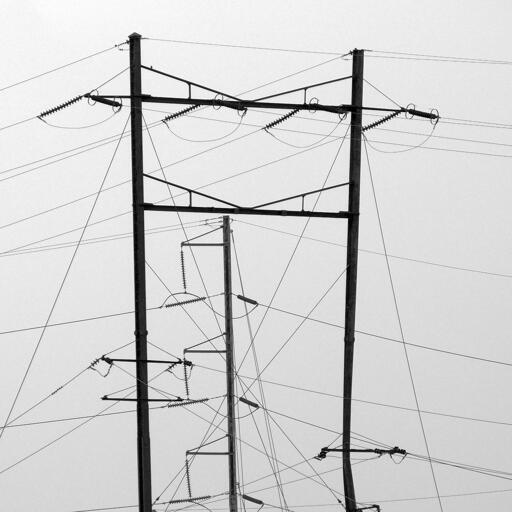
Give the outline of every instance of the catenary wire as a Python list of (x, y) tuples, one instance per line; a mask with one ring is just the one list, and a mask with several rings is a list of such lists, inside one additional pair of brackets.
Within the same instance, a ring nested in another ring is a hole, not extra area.
[[(8, 424), (13, 411), (29, 373), (40, 346), (49, 323), (74, 262), (83, 237), (93, 214), (104, 184), (109, 174), (111, 168), (116, 156), (121, 141), (120, 137), (103, 177), (95, 199), (91, 207), (77, 244), (71, 257), (52, 304), (45, 323), (42, 329), (37, 342), (24, 373), (23, 377), (17, 390), (4, 423), (4, 426)], [(3, 428), (0, 432), (0, 440), (5, 432)], [(125, 129), (130, 118), (128, 115), (124, 128)]]
[(200, 45), (205, 46), (227, 48), (245, 49), (281, 52), (305, 54), (328, 55), (334, 55), (338, 58), (344, 57), (349, 55), (349, 53), (338, 52), (320, 51), (308, 50), (290, 49), (270, 47), (265, 47), (245, 45), (227, 44), (185, 40), (154, 38), (144, 38), (147, 40), (157, 42), (165, 42), (179, 44)]
[[(483, 64), (504, 65), (508, 65), (512, 64), (512, 61), (480, 58), (471, 58), (448, 56), (444, 56), (424, 54), (401, 52), (397, 52), (373, 50), (369, 50), (369, 52), (366, 56), (373, 58), (408, 60), (427, 61), (445, 62), (467, 64)], [(380, 55), (375, 55), (377, 53)]]
[[(339, 497), (337, 496), (335, 491), (331, 488), (319, 474), (302, 452), (286, 432), (272, 415), (273, 411), (264, 406), (264, 410), (268, 415), (268, 416), (274, 423), (278, 428), (282, 434), (299, 454), (315, 475), (318, 478), (322, 481), (325, 487), (333, 496), (336, 501), (340, 503)], [(296, 420), (302, 423), (307, 423), (311, 426), (313, 424), (300, 420)], [(296, 419), (290, 416), (282, 415), (292, 419)], [(341, 497), (344, 497), (343, 493), (339, 493)], [(242, 384), (243, 382), (241, 379), (240, 381)], [(248, 392), (248, 388), (246, 387), (246, 388)], [(252, 392), (250, 393), (254, 396)]]
[[(212, 314), (218, 328), (219, 334), (223, 334), (223, 330), (220, 324), (219, 319), (215, 312), (205, 280), (198, 263), (192, 246), (188, 246), (193, 259), (195, 268), (199, 277), (206, 297), (212, 311)], [(142, 119), (147, 129), (147, 133), (161, 172), (165, 181), (168, 181), (157, 150), (150, 130), (147, 126), (144, 115), (142, 113)], [(189, 239), (189, 238), (180, 213), (176, 211), (176, 215), (181, 226), (185, 239)], [(177, 205), (169, 185), (166, 186), (171, 200), (174, 205)]]
[[(0, 127), (0, 132), (5, 130), (33, 120), (38, 119), (42, 121), (49, 126), (56, 128), (65, 128), (69, 129), (86, 128), (96, 126), (103, 123), (109, 119), (113, 117), (113, 115), (106, 119), (98, 123), (92, 124), (88, 126), (82, 127), (67, 127), (55, 125), (49, 123), (38, 115), (35, 115), (25, 119), (11, 123), (7, 125)], [(96, 90), (110, 82), (116, 78), (128, 69), (128, 68), (123, 69), (123, 70), (107, 80), (92, 90)], [(6, 88), (0, 90), (1, 93)]]
[[(254, 341), (254, 336), (251, 321), (249, 315), (247, 303), (244, 301), (244, 307), (246, 314), (246, 322), (250, 340), (250, 344), (257, 377), (259, 390), (262, 403), (264, 407), (264, 419), (269, 441), (269, 445), (275, 459), (277, 459), (277, 453), (271, 427), (268, 416), (266, 412), (267, 404), (263, 384), (260, 378), (260, 369)], [(280, 471), (281, 469), (277, 463), (274, 470), (272, 462), (269, 458), (269, 463), (275, 475), (276, 483), (278, 486), (280, 502), (288, 505), (283, 491)], [(231, 231), (231, 236), (237, 271), (241, 292), (245, 297), (245, 290), (243, 282), (239, 259), (233, 231)], [(243, 388), (243, 382), (238, 379), (237, 380)], [(252, 422), (256, 423), (255, 417)]]
[[(83, 196), (74, 200), (49, 209), (9, 223), (2, 226), (0, 228), (1, 229), (38, 216), (75, 203), (79, 201), (93, 196), (95, 194), (88, 194), (90, 195)], [(473, 139), (464, 139), (460, 138), (431, 135), (434, 138), (439, 138), (449, 140), (453, 140), (465, 142), (500, 145), (501, 146), (511, 146), (508, 144), (500, 143), (489, 141), (481, 141)], [(376, 129), (392, 132), (401, 133), (405, 133), (413, 135), (421, 135), (423, 134), (412, 132), (399, 130), (395, 130), (383, 128), (378, 128)], [(129, 182), (125, 181), (107, 188), (104, 190), (109, 190)], [(31, 164), (24, 164), (24, 165), (2, 171), (3, 172), (9, 172), (16, 169)], [(491, 153), (475, 153), (491, 156), (507, 156)], [(220, 121), (212, 119), (196, 116), (189, 116), (203, 119), (207, 119), (213, 121)], [(302, 133), (304, 131), (281, 129), (285, 131), (293, 131)], [(331, 121), (323, 120), (314, 120), (328, 123)], [(91, 150), (101, 146), (102, 144), (91, 148)], [(149, 126), (154, 126), (159, 123), (155, 123)], [(37, 167), (26, 172), (40, 168)], [(114, 140), (110, 140), (108, 143), (114, 142)], [(69, 150), (61, 154), (66, 153), (73, 150)], [(442, 148), (436, 148), (434, 149), (442, 150)], [(304, 120), (309, 118), (300, 118)], [(107, 139), (101, 139), (99, 142)], [(50, 165), (51, 163), (44, 165)], [(221, 121), (224, 122), (229, 122), (227, 121)], [(85, 146), (91, 145), (89, 144)], [(71, 155), (70, 157), (75, 155)], [(39, 161), (35, 161), (34, 163)]]
[[(344, 275), (347, 269), (347, 267), (342, 271), (329, 286), (325, 292), (322, 295), (315, 303), (309, 311), (307, 315), (281, 345), (259, 373), (258, 377), (264, 372), (287, 345), (301, 328), (310, 316), (314, 311), (321, 303), (338, 282)], [(254, 382), (247, 388), (250, 389), (254, 383)], [(269, 309), (267, 307), (267, 312)]]
[[(278, 293), (296, 254), (300, 244), (309, 224), (311, 218), (308, 218), (305, 222), (301, 232), (301, 235), (298, 239), (274, 290), (271, 298), (269, 304), (272, 305), (274, 300)], [(328, 180), (331, 175), (348, 133), (349, 128), (348, 127), (338, 147), (329, 169), (324, 180), (321, 188), (325, 187)], [(254, 339), (256, 338), (268, 314), (269, 309), (266, 309), (262, 317), (254, 334)], [(238, 369), (239, 371), (242, 366), (251, 347), (248, 347), (239, 365)], [(319, 193), (311, 210), (314, 211), (321, 197), (321, 193)], [(254, 340), (251, 343), (252, 346)]]
[[(37, 407), (42, 404), (72, 383), (78, 379), (82, 375), (89, 370), (94, 368), (93, 367), (97, 361), (97, 359), (81, 370), (73, 376), (60, 385), (54, 390), (14, 418), (12, 418), (8, 424), (2, 428), (8, 428), (12, 426), (19, 426), (17, 425), (11, 425), (15, 422), (33, 410)], [(134, 342), (129, 342), (115, 348), (104, 355), (108, 355), (118, 351), (132, 344)]]
[[(381, 240), (387, 268), (395, 309), (397, 319), (398, 323), (410, 380), (423, 438), (428, 457), (431, 457), (429, 444), (420, 408), (419, 401), (412, 369), (409, 357), (407, 346), (405, 342), (405, 337), (394, 283), (389, 260), (387, 257), (387, 250), (377, 197), (366, 143), (366, 138), (363, 133), (363, 138), (366, 157), (372, 192), (374, 200), (377, 216)], [(429, 459), (431, 473), (436, 494), (438, 498), (439, 509), (443, 512), (443, 505), (440, 496), (436, 475), (431, 461)]]
[[(320, 482), (316, 480), (310, 475), (306, 475), (293, 467), (287, 464), (282, 461), (279, 461), (280, 463), (288, 468), (292, 469), (296, 472), (302, 476), (323, 487), (325, 486)], [(247, 441), (241, 440), (243, 444), (248, 446), (261, 454), (265, 453)], [(207, 422), (207, 420), (191, 409), (186, 409), (187, 412), (197, 417), (202, 420)], [(225, 430), (219, 427), (218, 429), (225, 433)]]
[[(84, 421), (78, 425), (67, 431), (25, 456), (8, 466), (0, 470), (0, 475), (12, 469), (27, 460), (40, 453), (44, 450), (55, 444), (99, 416), (115, 406), (121, 402), (117, 400), (110, 405), (104, 408), (95, 415), (89, 417)], [(150, 382), (166, 372), (166, 370), (164, 370), (155, 376)], [(128, 397), (134, 393), (134, 390), (123, 397), (124, 398)]]
[(57, 71), (100, 55), (120, 47), (127, 42), (124, 42), (85, 56), (57, 67), (38, 74), (32, 76), (17, 82), (4, 86), (0, 88), (0, 92), (2, 92), (9, 89), (36, 79), (47, 75)]
[[(451, 265), (425, 260), (390, 254), (388, 254), (388, 258), (417, 263), (443, 268), (450, 270), (454, 270), (498, 277), (512, 278), (512, 274), (506, 274), (471, 268)], [(294, 237), (298, 237), (301, 235), (282, 230), (256, 224), (238, 219), (232, 219), (236, 222), (258, 228)], [(336, 242), (307, 236), (303, 236), (303, 239), (315, 242), (333, 246), (346, 248), (346, 244)], [(359, 252), (381, 256), (385, 256), (382, 252), (358, 248)]]
[[(307, 67), (286, 75), (280, 77), (271, 81), (266, 82), (243, 92), (240, 94), (247, 94), (249, 93), (279, 82), (317, 68), (332, 62), (338, 58), (326, 60), (312, 66)], [(31, 165), (32, 164), (26, 164), (5, 171), (1, 171), (0, 174), (19, 168), (24, 166)], [(166, 114), (170, 112), (151, 109), (142, 109), (148, 111), (155, 111)], [(150, 123), (150, 126), (160, 125), (162, 121), (158, 121), (154, 123)], [(115, 135), (109, 138), (116, 139), (118, 135)], [(101, 142), (107, 139), (102, 139), (96, 142)], [(64, 153), (60, 153), (52, 156), (58, 156)], [(128, 130), (127, 134), (131, 133)], [(37, 163), (37, 161), (31, 163)]]

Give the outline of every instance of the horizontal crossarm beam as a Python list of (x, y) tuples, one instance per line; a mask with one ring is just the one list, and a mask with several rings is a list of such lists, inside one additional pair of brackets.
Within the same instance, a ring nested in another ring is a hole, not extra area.
[[(197, 98), (184, 98), (153, 96), (145, 94), (133, 98), (139, 99), (144, 103), (173, 104), (224, 107), (242, 111), (249, 108), (284, 110), (309, 110), (322, 111), (341, 114), (349, 112), (362, 111), (399, 112), (434, 120), (439, 119), (439, 115), (432, 112), (425, 112), (414, 109), (404, 108), (388, 108), (341, 104), (342, 105), (325, 105), (318, 103), (312, 105), (304, 103), (294, 103), (266, 102), (250, 100), (232, 100)], [(101, 95), (85, 94), (84, 97), (97, 101), (102, 102), (102, 100), (131, 99), (131, 95)]]
[(146, 211), (188, 212), (195, 213), (221, 214), (236, 215), (257, 215), (278, 216), (301, 217), (330, 218), (349, 218), (352, 214), (346, 211), (332, 212), (293, 210), (256, 209), (248, 207), (246, 208), (242, 207), (238, 208), (216, 207), (185, 206), (171, 205), (158, 205), (150, 203), (144, 203), (143, 206)]

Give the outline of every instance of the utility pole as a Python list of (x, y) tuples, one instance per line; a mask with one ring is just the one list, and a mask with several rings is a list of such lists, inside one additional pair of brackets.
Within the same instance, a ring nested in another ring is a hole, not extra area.
[(138, 474), (139, 512), (151, 512), (152, 508), (151, 475), (151, 464), (148, 399), (147, 330), (146, 305), (145, 250), (145, 239), (143, 169), (142, 112), (141, 91), (141, 51), (140, 47), (141, 37), (137, 32), (129, 35), (130, 61), (131, 136), (132, 160), (132, 184), (134, 272), (135, 312), (136, 379), (137, 413), (137, 452)]
[[(409, 108), (390, 108), (363, 106), (363, 77), (364, 51), (355, 49), (352, 53), (353, 59), (352, 77), (342, 77), (285, 91), (258, 99), (248, 100), (239, 98), (141, 64), (141, 36), (135, 33), (129, 36), (130, 52), (130, 95), (102, 95), (89, 93), (83, 96), (117, 109), (123, 105), (118, 100), (131, 99), (131, 125), (135, 314), (136, 369), (137, 383), (137, 436), (139, 512), (152, 512), (148, 392), (144, 216), (145, 211), (160, 212), (178, 212), (289, 217), (348, 219), (347, 244), (344, 357), (343, 454), (343, 475), (346, 512), (357, 512), (357, 508), (350, 457), (351, 449), (351, 413), (358, 251), (362, 117), (363, 110), (389, 113), (384, 118), (368, 127), (372, 127), (403, 113), (437, 122), (439, 115), (433, 111), (429, 113)], [(296, 113), (314, 108), (306, 100), (308, 91), (316, 87), (345, 80), (352, 78), (352, 95), (351, 104), (326, 105), (315, 102), (314, 110), (338, 114), (351, 113), (350, 160), (349, 183), (341, 183), (253, 206), (242, 206), (143, 172), (142, 105), (146, 103), (188, 105), (188, 107), (167, 117), (167, 121), (185, 115), (191, 107), (203, 105), (232, 109), (239, 113), (251, 108), (270, 110), (290, 110), (287, 114), (265, 126), (266, 131)], [(236, 436), (234, 402), (234, 377), (231, 272), (230, 216), (223, 216), (223, 229), (225, 309), (226, 320), (225, 331), (229, 452), (216, 454), (229, 456), (229, 512), (237, 512), (236, 465)], [(188, 85), (189, 97), (161, 97), (141, 93), (141, 69), (161, 75)], [(151, 179), (186, 192), (189, 204), (165, 205), (144, 202), (143, 178)], [(305, 199), (311, 195), (342, 187), (349, 185), (348, 211), (315, 211), (305, 209)], [(284, 96), (300, 91), (304, 93), (303, 103), (269, 102), (264, 100)], [(301, 209), (271, 209), (267, 207), (293, 200), (301, 201)], [(223, 99), (193, 97), (192, 88), (214, 93)], [(200, 206), (192, 203), (196, 198), (209, 199), (216, 206)], [(262, 505), (262, 501), (243, 495), (244, 499)], [(189, 243), (185, 245), (220, 245)], [(190, 350), (190, 352), (205, 352), (202, 350)]]
[(345, 505), (347, 512), (355, 512), (357, 508), (350, 456), (351, 444), (351, 409), (353, 374), (354, 340), (355, 326), (358, 251), (359, 221), (361, 149), (362, 127), (363, 74), (364, 61), (364, 50), (353, 50), (352, 93), (351, 132), (350, 143), (349, 186), (349, 213), (347, 235), (347, 256), (345, 315), (343, 409), (343, 449), (342, 458)]
[(231, 239), (230, 216), (223, 216), (223, 244), (224, 278), (225, 318), (226, 373), (227, 383), (228, 442), (229, 489), (229, 512), (237, 512), (238, 508), (236, 469), (236, 429), (234, 400), (235, 396), (234, 385), (234, 376), (235, 372), (234, 363), (233, 328), (232, 295), (231, 270)]

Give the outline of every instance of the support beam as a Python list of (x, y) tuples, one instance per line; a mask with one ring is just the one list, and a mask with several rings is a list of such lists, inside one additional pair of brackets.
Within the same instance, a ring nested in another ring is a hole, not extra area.
[(253, 215), (280, 216), (299, 217), (332, 218), (349, 218), (352, 214), (346, 211), (334, 212), (324, 212), (296, 210), (281, 210), (265, 209), (247, 208), (209, 207), (170, 205), (158, 205), (150, 203), (144, 203), (144, 209), (148, 211), (187, 212), (217, 214), (221, 213), (235, 215)]
[[(361, 144), (362, 132), (362, 109), (356, 109), (351, 114), (350, 158), (349, 179), (349, 211), (353, 214), (348, 218), (347, 247), (346, 294), (345, 307), (344, 367), (343, 404), (343, 440), (342, 445), (343, 453), (342, 458), (345, 504), (346, 512), (356, 512), (357, 506), (350, 458), (351, 444), (351, 409), (353, 374), (354, 342), (356, 302), (359, 222), (360, 185)], [(355, 49), (353, 53), (352, 90), (352, 105), (363, 105), (363, 81), (364, 51)]]
[(133, 222), (134, 277), (135, 315), (136, 376), (137, 380), (136, 386), (137, 412), (137, 451), (138, 475), (139, 512), (152, 512), (151, 467), (148, 396), (147, 340), (146, 297), (144, 212), (142, 115), (141, 88), (141, 51), (140, 46), (141, 36), (135, 33), (129, 36), (130, 56), (131, 135)]
[(234, 512), (238, 511), (236, 467), (236, 438), (234, 377), (235, 372), (234, 363), (233, 328), (232, 294), (231, 271), (231, 235), (230, 220), (229, 216), (223, 216), (223, 239), (224, 281), (225, 313), (225, 334), (226, 356), (227, 398), (228, 434), (228, 455), (229, 477), (229, 511)]

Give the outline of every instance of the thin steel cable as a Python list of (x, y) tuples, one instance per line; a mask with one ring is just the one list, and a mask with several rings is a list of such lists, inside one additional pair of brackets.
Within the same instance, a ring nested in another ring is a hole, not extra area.
[[(260, 379), (258, 377), (258, 384), (261, 401), (264, 407), (264, 417), (270, 449), (275, 459), (277, 460), (277, 453), (271, 427), (268, 416), (266, 412), (267, 404), (263, 385)], [(250, 339), (250, 344), (252, 348), (252, 354), (255, 366), (256, 374), (260, 375), (259, 363), (255, 347), (253, 331), (249, 314), (247, 304), (244, 300), (244, 307), (246, 314), (246, 321)], [(245, 296), (245, 292), (237, 250), (233, 231), (231, 231), (231, 236), (234, 253), (238, 277), (242, 294)], [(279, 490), (279, 499), (282, 505), (288, 506), (282, 487), (282, 482), (280, 480), (280, 468), (278, 464), (276, 464), (276, 483), (281, 484), (278, 488)], [(244, 384), (240, 381), (242, 385)]]
[[(295, 472), (318, 485), (324, 487), (322, 483), (316, 480), (310, 475), (306, 475), (300, 471), (297, 470), (293, 465), (289, 465), (284, 462), (280, 460), (279, 462), (288, 469), (293, 469)], [(260, 453), (264, 455), (266, 454), (261, 450), (247, 441), (241, 440), (243, 444)], [(186, 409), (190, 413), (204, 421), (208, 421), (191, 409)], [(219, 427), (218, 429), (225, 433), (227, 432)], [(250, 416), (254, 418), (254, 414)], [(282, 484), (285, 485), (287, 484)]]
[[(366, 55), (375, 58), (401, 59), (404, 60), (416, 60), (431, 61), (473, 64), (487, 64), (508, 65), (512, 64), (512, 61), (480, 58), (471, 58), (422, 54), (415, 53), (374, 50), (369, 50), (370, 53)], [(375, 53), (382, 54), (380, 55), (371, 55)]]
[(126, 43), (125, 42), (118, 44), (99, 51), (57, 67), (19, 81), (0, 88), (0, 92), (2, 92), (9, 89), (47, 75), (57, 71), (68, 67), (83, 61), (105, 53), (117, 48)]
[(53, 128), (60, 129), (73, 130), (86, 129), (98, 126), (105, 123), (113, 118), (119, 112), (114, 112), (106, 118), (98, 122), (86, 125), (78, 126), (66, 126), (58, 125), (50, 123), (43, 118), (39, 117), (37, 118), (48, 126)]
[(298, 149), (302, 149), (311, 148), (321, 143), (325, 140), (333, 136), (334, 133), (338, 127), (341, 123), (341, 119), (328, 134), (322, 136), (311, 144), (305, 145), (297, 145), (283, 140), (278, 137), (269, 129), (265, 129), (265, 132), (272, 136), (276, 140), (281, 143), (294, 148)]
[[(22, 250), (9, 252), (10, 253), (0, 254), (0, 258), (20, 256), (58, 250), (73, 247), (77, 243), (72, 241), (73, 242), (64, 242), (56, 244), (48, 244)], [(82, 246), (106, 243), (132, 238), (132, 232), (115, 233), (98, 237), (86, 238), (82, 240)], [(145, 230), (146, 237), (167, 233), (180, 230), (182, 226), (170, 225), (155, 228), (150, 228)], [(198, 224), (199, 221), (186, 223), (189, 227), (189, 229), (197, 229), (203, 227), (204, 224)]]
[[(394, 254), (388, 254), (388, 258), (417, 263), (448, 269), (499, 277), (512, 278), (512, 274), (506, 274), (471, 268), (445, 264), (431, 261), (414, 258), (411, 258)], [(299, 237), (299, 234), (289, 232), (245, 221), (238, 219), (234, 219), (235, 222), (270, 231), (295, 237)], [(346, 244), (336, 242), (307, 236), (303, 236), (303, 239), (328, 245), (346, 248)], [(382, 252), (359, 248), (359, 252), (376, 255), (385, 256)]]
[[(254, 415), (250, 415), (263, 450), (261, 453), (265, 455), (270, 468), (271, 473), (275, 480), (278, 493), (278, 498), (281, 503), (286, 503), (286, 499), (282, 488), (282, 484), (280, 478), (281, 469), (278, 464), (279, 461), (276, 458), (276, 454), (268, 452), (267, 447), (264, 440), (255, 418)], [(238, 437), (242, 445), (242, 440), (240, 436)]]
[[(273, 80), (259, 85), (251, 89), (245, 91), (239, 94), (247, 94), (254, 91), (274, 84), (284, 80), (298, 75), (308, 71), (312, 70), (334, 61), (338, 59), (338, 57), (326, 60), (312, 66), (307, 67), (299, 70), (295, 72), (285, 75)], [(36, 161), (29, 164), (25, 164), (16, 168), (12, 168), (8, 170), (0, 172), (0, 174), (17, 169), (17, 168), (33, 164), (39, 162)], [(161, 120), (154, 123), (150, 123), (151, 127), (161, 124)], [(96, 142), (101, 142), (107, 139), (101, 139)], [(113, 135), (115, 136), (109, 137), (116, 139), (117, 135)], [(160, 112), (168, 114), (165, 110)], [(153, 109), (142, 109), (149, 111)], [(58, 156), (61, 154), (53, 155), (54, 156)], [(127, 134), (131, 133), (128, 130)]]
[(227, 138), (234, 134), (242, 125), (243, 116), (240, 116), (239, 120), (236, 124), (234, 128), (228, 133), (218, 137), (206, 139), (193, 139), (187, 138), (177, 133), (170, 128), (170, 122), (165, 122), (167, 129), (176, 137), (184, 141), (194, 143), (207, 143), (216, 142)]
[[(46, 324), (15, 329), (12, 329), (0, 332), (0, 335), (4, 335), (37, 330), (45, 328), (49, 328), (80, 323), (99, 320), (103, 319), (129, 315), (133, 314), (135, 310), (130, 310), (121, 312), (95, 316), (76, 319), (60, 322)], [(159, 305), (154, 307), (149, 307), (146, 311), (160, 310), (161, 308)]]
[[(290, 267), (293, 260), (308, 226), (311, 219), (309, 217), (306, 221), (299, 237), (278, 282), (270, 300), (268, 304), (272, 305), (277, 295)], [(335, 164), (343, 146), (345, 140), (347, 136), (349, 127), (348, 127), (337, 150), (326, 176), (323, 181), (321, 188), (324, 188), (333, 170)], [(256, 338), (268, 314), (269, 310), (267, 307), (254, 335), (254, 339)], [(242, 367), (251, 347), (249, 346), (244, 355), (239, 365), (238, 370)], [(321, 191), (317, 196), (317, 197), (311, 211), (314, 211), (321, 197)]]
[[(212, 342), (212, 338), (208, 336), (204, 330), (200, 326), (198, 323), (188, 311), (184, 304), (179, 304), (179, 306), (205, 338), (205, 341), (207, 341), (211, 344), (213, 348), (216, 348)], [(172, 292), (166, 284), (161, 277), (151, 265), (150, 265), (146, 259), (146, 264), (151, 271), (159, 281), (169, 293), (178, 304), (178, 301)], [(220, 354), (221, 358), (224, 355)], [(151, 345), (153, 343), (147, 342)]]
[[(12, 469), (27, 460), (38, 454), (47, 448), (55, 444), (99, 416), (120, 403), (120, 401), (118, 400), (106, 407), (101, 410), (95, 415), (89, 417), (83, 422), (48, 442), (36, 450), (27, 455), (1, 470), (0, 471), (0, 475)], [(166, 369), (153, 378), (151, 381), (157, 378), (164, 373), (165, 373)], [(127, 398), (135, 392), (133, 391), (122, 397)]]
[[(273, 417), (270, 410), (265, 406), (264, 410), (268, 415), (268, 416), (274, 423), (288, 441), (299, 454), (303, 460), (309, 467), (312, 470), (316, 477), (318, 477), (323, 484), (326, 489), (330, 492), (338, 503), (341, 503), (336, 493), (325, 481), (318, 473), (316, 470), (298, 447), (292, 440), (278, 422)], [(344, 494), (339, 493), (342, 498), (344, 498)], [(250, 393), (256, 398), (253, 392)]]
[[(452, 356), (461, 357), (477, 361), (505, 366), (512, 367), (512, 363), (510, 362), (481, 357), (443, 349), (428, 346), (405, 341), (406, 345), (413, 347), (440, 353)], [(268, 307), (273, 310), (317, 323), (341, 329), (344, 329), (344, 326), (335, 323), (322, 320), (312, 317), (307, 317), (303, 315), (276, 307), (263, 304), (259, 304), (264, 307)], [(385, 341), (402, 344), (405, 343), (398, 339), (392, 338), (361, 330), (355, 330), (356, 333)]]
[[(194, 262), (195, 267), (199, 277), (206, 296), (212, 310), (213, 310), (213, 305), (210, 298), (209, 299), (210, 294), (207, 288), (203, 275), (199, 266), (194, 252), (191, 246), (188, 246)], [(157, 151), (150, 130), (147, 126), (144, 115), (142, 113), (142, 118), (147, 129), (147, 132), (159, 166), (165, 181), (169, 181), (168, 180)], [(181, 213), (176, 212), (177, 217), (182, 228), (185, 239), (189, 239), (189, 237), (183, 223)], [(222, 334), (223, 330), (221, 326), (217, 315), (212, 311), (214, 319), (217, 325), (219, 333)], [(176, 205), (176, 203), (170, 187), (167, 183), (167, 188), (171, 199), (174, 205)]]
[[(63, 128), (72, 129), (87, 128), (91, 127), (96, 126), (105, 122), (109, 119), (113, 117), (112, 116), (98, 123), (92, 124), (85, 127), (66, 127), (55, 125), (49, 123), (38, 115), (36, 115), (31, 117), (0, 127), (0, 131), (2, 131), (19, 125), (32, 120), (38, 119), (43, 122), (49, 126), (56, 128)], [(115, 79), (129, 68), (125, 68), (124, 70), (118, 73), (100, 85), (95, 88), (98, 89)], [(1, 89), (0, 88), (0, 92), (6, 89), (7, 88)]]
[[(512, 158), (512, 155), (500, 154), (501, 153), (480, 152), (476, 151), (462, 150), (447, 148), (443, 148), (428, 146), (423, 145), (426, 141), (416, 145), (401, 143), (390, 142), (378, 140), (374, 140), (366, 139), (368, 143), (374, 143), (387, 145), (394, 146), (400, 146), (405, 147), (410, 149), (410, 150), (419, 148), (427, 150), (437, 151), (441, 151), (459, 154), (468, 154), (478, 156), (488, 156), (502, 158)], [(386, 153), (399, 153), (403, 151), (389, 151), (391, 152), (376, 149), (372, 144), (372, 148), (378, 151)], [(432, 133), (428, 136), (431, 137)]]
[(391, 102), (396, 106), (401, 109), (403, 108), (403, 107), (390, 97), (387, 95), (373, 84), (367, 80), (368, 79), (363, 78), (364, 82), (366, 83), (380, 94)]
[[(339, 274), (322, 295), (316, 302), (305, 317), (283, 343), (266, 364), (261, 371), (258, 376), (258, 377), (266, 370), (279, 354), (287, 345), (291, 341), (295, 335), (309, 318), (309, 317), (314, 311), (321, 303), (338, 282), (344, 275), (348, 267), (344, 267), (346, 268)], [(254, 383), (254, 382), (247, 388), (250, 389)]]
[[(118, 142), (105, 172), (99, 188), (83, 228), (77, 244), (71, 257), (62, 280), (52, 304), (48, 315), (37, 342), (29, 361), (20, 384), (17, 390), (4, 423), (4, 427), (8, 424), (13, 411), (25, 382), (27, 378), (45, 333), (54, 311), (63, 288), (65, 284), (79, 249), (81, 241), (84, 235), (94, 211), (102, 190), (103, 186), (106, 181), (120, 145), (121, 137)], [(4, 428), (0, 431), (0, 440), (5, 431)], [(128, 115), (124, 128), (125, 129), (130, 118)]]
[[(224, 398), (217, 409), (217, 411), (210, 423), (199, 445), (201, 446), (211, 438), (216, 429), (214, 428), (210, 433), (210, 430), (214, 425), (217, 416), (225, 401), (225, 398)], [(162, 495), (166, 492), (179, 475), (185, 468), (184, 464), (175, 476), (165, 487), (158, 495), (155, 499), (153, 505), (157, 504), (156, 502), (161, 499)], [(170, 499), (173, 500), (181, 485), (185, 479), (185, 473), (181, 480), (178, 484), (176, 490)], [(190, 458), (190, 465), (192, 464), (196, 456), (192, 455)]]
[[(406, 341), (405, 343), (410, 346), (431, 351), (453, 356), (466, 358), (477, 361), (505, 366), (512, 367), (512, 363), (510, 362), (481, 357), (442, 349), (414, 343)], [(77, 319), (49, 324), (46, 326), (49, 328), (72, 324), (111, 318), (133, 314), (133, 310)], [(340, 329), (345, 329), (342, 325), (297, 313), (265, 304), (260, 304), (275, 311), (290, 315), (313, 322)], [(403, 344), (403, 342), (397, 339), (380, 335), (366, 331), (356, 329), (356, 333), (386, 341)], [(44, 325), (34, 326), (4, 331), (0, 332), (0, 335), (12, 334), (26, 331), (42, 329)], [(149, 311), (161, 310), (161, 306), (146, 308)], [(206, 333), (201, 330), (200, 331), (206, 338)], [(167, 291), (172, 294), (166, 286)]]
[[(2, 428), (7, 428), (14, 425), (11, 425), (23, 416), (24, 416), (37, 407), (45, 402), (79, 378), (82, 375), (86, 372), (91, 369), (96, 361), (94, 361), (73, 376), (60, 385), (54, 390), (14, 418), (10, 420), (8, 424)], [(130, 342), (117, 347), (103, 355), (108, 355), (118, 351), (134, 343)]]
[[(413, 374), (404, 333), (396, 292), (388, 256), (387, 255), (387, 250), (379, 207), (370, 164), (366, 141), (366, 137), (364, 137), (364, 145), (372, 191), (378, 222), (382, 245), (385, 256), (386, 264), (398, 323), (410, 380), (422, 433), (423, 439), (429, 460), (431, 455), (423, 420)], [(440, 510), (443, 512), (443, 505), (440, 496), (437, 480), (432, 462), (430, 460), (430, 468), (435, 489), (438, 500)]]
[(338, 58), (344, 57), (349, 55), (349, 53), (337, 52), (308, 50), (290, 49), (270, 47), (265, 47), (245, 45), (227, 44), (197, 41), (153, 38), (144, 38), (150, 41), (161, 42), (165, 42), (179, 44), (200, 45), (204, 46), (228, 48), (258, 50), (305, 54), (328, 55), (334, 55)]
[[(432, 127), (431, 132), (419, 143), (415, 145), (403, 145), (407, 148), (396, 150), (392, 150), (388, 151), (382, 150), (374, 146), (364, 133), (363, 134), (366, 143), (374, 150), (378, 152), (391, 154), (402, 153), (414, 150), (423, 147), (432, 137), (434, 132), (437, 125), (435, 123)], [(383, 142), (377, 141), (377, 143), (385, 143)]]

